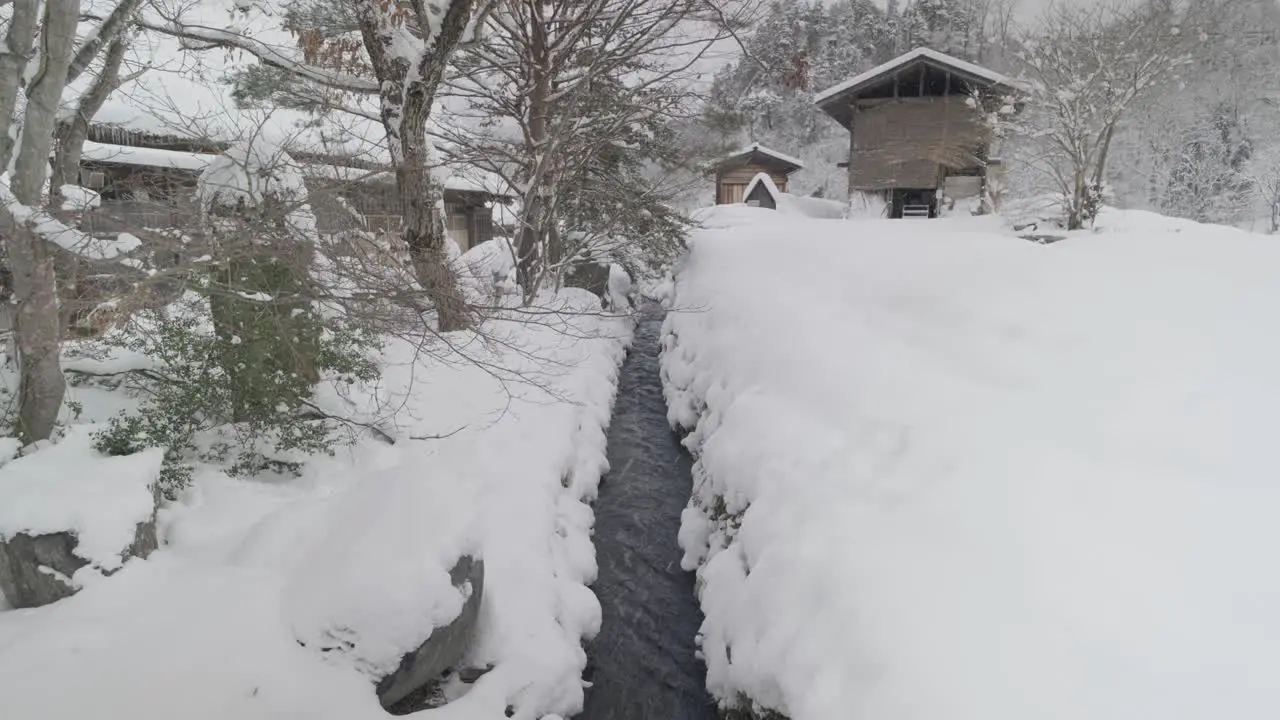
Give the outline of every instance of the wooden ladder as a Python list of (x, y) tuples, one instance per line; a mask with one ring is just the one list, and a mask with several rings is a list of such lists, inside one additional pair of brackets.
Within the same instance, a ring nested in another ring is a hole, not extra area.
[(930, 218), (930, 206), (926, 204), (918, 204), (916, 205), (904, 205), (902, 213), (902, 218)]

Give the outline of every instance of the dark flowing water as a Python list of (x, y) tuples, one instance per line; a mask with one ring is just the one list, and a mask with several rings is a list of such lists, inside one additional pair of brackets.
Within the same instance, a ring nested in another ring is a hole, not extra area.
[(622, 370), (617, 400), (608, 436), (608, 454), (611, 470), (604, 479), (595, 508), (595, 544), (600, 573), (594, 587), (603, 608), (602, 632), (588, 647), (589, 663), (586, 676), (593, 684), (587, 691), (583, 720), (716, 720), (716, 707), (705, 691), (705, 668), (696, 655), (695, 636), (703, 619), (694, 594), (693, 575), (680, 570), (680, 552), (676, 540), (681, 515), (691, 491), (690, 459), (668, 426), (658, 370), (659, 338), (663, 312), (655, 303), (644, 306), (632, 348)]

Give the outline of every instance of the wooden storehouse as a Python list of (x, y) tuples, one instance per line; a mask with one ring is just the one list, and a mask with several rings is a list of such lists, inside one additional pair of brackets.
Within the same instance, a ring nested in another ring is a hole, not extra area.
[[(227, 145), (218, 142), (152, 134), (105, 126), (93, 126), (82, 157), (80, 184), (100, 193), (102, 206), (83, 216), (82, 225), (91, 233), (137, 232), (140, 228), (196, 230), (200, 219), (194, 195), (199, 174)], [(302, 167), (319, 231), (332, 233), (364, 226), (371, 230), (397, 230), (401, 224), (401, 212), (392, 172), (385, 166), (355, 158), (299, 152), (290, 153)], [(493, 237), (493, 208), (496, 203), (507, 203), (512, 199), (461, 172), (446, 181), (444, 195), (449, 235), (464, 251)]]
[(754, 177), (761, 173), (766, 174), (780, 192), (787, 192), (789, 175), (803, 168), (801, 161), (754, 143), (752, 145), (716, 161), (713, 166), (716, 180), (716, 204), (734, 204), (746, 201), (746, 192)]
[(1017, 89), (1015, 82), (999, 73), (931, 49), (918, 48), (821, 93), (815, 99), (821, 109), (849, 130), (850, 144), (847, 167), (850, 193), (876, 194), (888, 204), (891, 217), (935, 217), (944, 198), (954, 201), (982, 196), (989, 172), (999, 166), (999, 159), (991, 156), (991, 132), (983, 114), (1002, 107)]

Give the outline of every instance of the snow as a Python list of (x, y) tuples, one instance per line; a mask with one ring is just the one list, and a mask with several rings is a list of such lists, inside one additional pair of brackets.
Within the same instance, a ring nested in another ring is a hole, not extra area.
[[(10, 187), (7, 174), (0, 174), (0, 204), (14, 221), (25, 226), (48, 242), (88, 260), (100, 261), (113, 260), (125, 253), (137, 248), (141, 241), (127, 233), (121, 233), (116, 240), (96, 238), (57, 219), (44, 209), (31, 207), (19, 202)], [(91, 202), (90, 195), (79, 194), (78, 201)], [(68, 188), (75, 186), (62, 186)]]
[[(498, 176), (473, 167), (459, 167), (444, 165), (439, 167), (442, 187), (447, 190), (466, 192), (486, 193), (497, 196), (511, 196), (511, 190)], [(344, 182), (374, 182), (395, 183), (394, 173), (389, 168), (372, 170), (331, 164), (305, 163), (300, 165), (304, 176), (336, 180)]]
[[(527, 325), (500, 318), (485, 323), (491, 342), (467, 332), (447, 337), (455, 352), (389, 337), (381, 355), (385, 373), (376, 387), (321, 386), (316, 402), (325, 410), (376, 425), (397, 440), (393, 446), (368, 436), (307, 461), (300, 478), (231, 479), (210, 465), (200, 467), (191, 490), (161, 514), (162, 549), (63, 601), (38, 609), (0, 614), (0, 715), (38, 720), (172, 716), (196, 720), (307, 718), (349, 720), (386, 718), (369, 679), (397, 664), (400, 656), (458, 613), (466, 593), (453, 589), (447, 574), (461, 553), (482, 556), (486, 571), (479, 629), (466, 664), (494, 668), (469, 687), (452, 680), (445, 689), (453, 703), (419, 715), (440, 720), (530, 720), (582, 710), (584, 643), (600, 626), (600, 606), (587, 586), (595, 577), (590, 505), (605, 466), (605, 436), (620, 363), (630, 336), (630, 320), (599, 313), (599, 299), (582, 290), (569, 289), (538, 300), (538, 321)], [(48, 463), (38, 480), (90, 486), (105, 479), (100, 459), (60, 481), (55, 475), (59, 445), (0, 468), (0, 481), (23, 463)], [(103, 364), (141, 365), (139, 358), (108, 359)], [(19, 514), (1, 494), (3, 518)]]
[(924, 59), (968, 74), (988, 81), (993, 84), (1014, 88), (1022, 87), (1019, 82), (1005, 75), (941, 52), (925, 47), (920, 47), (868, 70), (817, 94), (814, 101), (821, 104), (839, 95), (920, 59)]
[(235, 144), (225, 153), (215, 158), (200, 175), (197, 194), (206, 210), (212, 206), (235, 207), (242, 203), (248, 206), (256, 206), (269, 196), (288, 202), (304, 202), (308, 194), (300, 167), (283, 147), (262, 136), (250, 140)]
[(735, 152), (729, 154), (721, 158), (720, 162), (726, 161), (755, 153), (759, 153), (788, 164), (794, 165), (798, 169), (802, 169), (804, 166), (800, 160), (794, 157), (771, 149), (763, 146), (758, 143), (752, 143), (752, 144)]
[(120, 553), (133, 543), (137, 525), (149, 520), (155, 508), (151, 487), (158, 478), (163, 452), (155, 450), (122, 457), (106, 457), (91, 448), (93, 426), (79, 426), (70, 430), (60, 442), (0, 466), (0, 538), (8, 539), (20, 534), (34, 535), (70, 531), (78, 537), (76, 554), (88, 561), (98, 570), (113, 571), (122, 565)]
[(709, 690), (724, 703), (743, 696), (796, 720), (854, 717), (973, 720), (1276, 717), (1280, 712), (1280, 579), (1265, 570), (1279, 538), (1280, 488), (1271, 422), (1280, 354), (1275, 332), (1280, 291), (1274, 275), (1280, 249), (1271, 238), (1142, 213), (1106, 210), (1096, 232), (1076, 232), (1053, 245), (1038, 245), (1004, 234), (999, 217), (958, 218), (925, 222), (813, 220), (741, 206), (726, 206), (707, 217), (678, 273), (664, 340), (663, 371), (672, 422), (693, 430), (686, 441), (696, 455), (694, 500), (680, 528), (685, 567), (698, 567)]
[(93, 190), (74, 185), (63, 184), (59, 191), (62, 197), (62, 210), (81, 213), (101, 206), (101, 196)]
[(219, 156), (215, 155), (110, 144), (86, 141), (82, 156), (83, 160), (141, 166), (169, 168), (194, 171), (201, 171)]
[(505, 238), (496, 238), (476, 245), (460, 256), (457, 263), (460, 281), (472, 287), (482, 299), (494, 293), (510, 296), (518, 294), (519, 290), (517, 280), (516, 251), (511, 242)]

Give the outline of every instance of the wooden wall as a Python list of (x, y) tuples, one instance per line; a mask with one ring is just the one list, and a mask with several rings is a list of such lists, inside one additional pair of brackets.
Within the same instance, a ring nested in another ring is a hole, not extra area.
[(988, 132), (978, 113), (966, 103), (967, 96), (859, 100), (854, 108), (849, 164), (849, 184), (851, 190), (882, 190), (896, 187), (926, 189), (938, 188), (946, 167), (959, 169), (975, 166), (980, 149), (988, 140)]
[(755, 165), (746, 165), (738, 167), (720, 170), (717, 175), (717, 181), (716, 204), (731, 204), (745, 201), (743, 195), (747, 186), (756, 175), (763, 172), (770, 177), (781, 192), (788, 192), (787, 185), (787, 175)]

